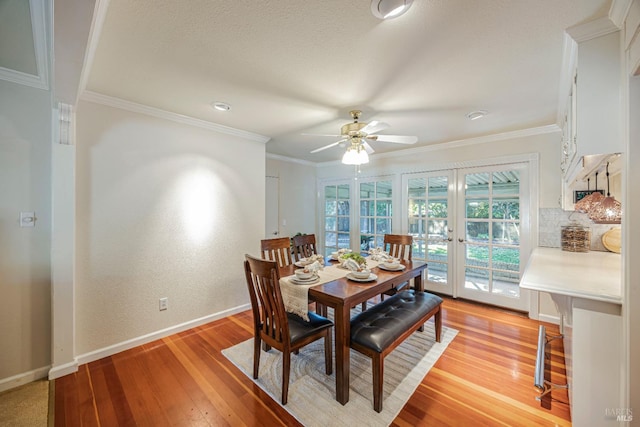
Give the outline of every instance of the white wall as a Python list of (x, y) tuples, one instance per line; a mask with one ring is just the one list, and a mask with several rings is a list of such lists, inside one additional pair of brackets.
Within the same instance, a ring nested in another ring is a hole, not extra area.
[[(81, 102), (77, 108), (76, 279), (75, 287), (76, 327), (76, 354), (89, 360), (87, 353), (104, 352), (124, 342), (246, 304), (249, 300), (242, 265), (245, 253), (253, 253), (264, 233), (265, 144), (89, 102)], [(169, 310), (159, 311), (160, 297), (168, 297)]]
[[(51, 205), (50, 176), (51, 135), (51, 92), (32, 88), (0, 80), (0, 391), (45, 375), (50, 361), (51, 334), (50, 329), (50, 296), (51, 292), (50, 261)], [(35, 211), (37, 218), (35, 228), (21, 228), (19, 224), (20, 211)]]
[(291, 237), (298, 233), (310, 234), (315, 233), (316, 217), (317, 190), (316, 177), (316, 165), (309, 162), (281, 159), (268, 156), (266, 162), (266, 172), (267, 176), (279, 177), (279, 237)]
[[(486, 142), (474, 144), (457, 143), (443, 144), (430, 150), (410, 149), (404, 155), (380, 156), (372, 155), (370, 163), (361, 167), (361, 177), (407, 173), (441, 169), (449, 165), (480, 160), (488, 160), (496, 158), (534, 153), (539, 155), (539, 208), (560, 208), (561, 186), (560, 155), (560, 130), (550, 132), (527, 136), (514, 136), (504, 139), (505, 135), (483, 138)], [(318, 169), (318, 179), (353, 178), (354, 168), (337, 163), (321, 165)], [(548, 294), (540, 294), (539, 307), (539, 314), (553, 318), (559, 316), (554, 304)]]

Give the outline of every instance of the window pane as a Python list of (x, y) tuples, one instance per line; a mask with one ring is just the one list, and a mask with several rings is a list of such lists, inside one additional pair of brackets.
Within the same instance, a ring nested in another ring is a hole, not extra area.
[(325, 230), (328, 231), (336, 231), (336, 218), (334, 217), (325, 217)]
[(519, 194), (520, 171), (512, 171), (493, 172), (493, 194)]
[(391, 198), (392, 196), (392, 185), (391, 181), (381, 181), (376, 183), (376, 198), (380, 199), (381, 198)]
[(488, 243), (489, 239), (489, 233), (488, 235), (489, 225), (487, 222), (476, 222), (468, 221), (466, 225), (467, 231), (466, 236), (466, 240), (473, 242), (479, 242)]
[(430, 200), (429, 205), (429, 216), (433, 218), (447, 218), (448, 215), (447, 210), (448, 206), (448, 202), (445, 198), (444, 200)]
[(338, 233), (338, 248), (350, 248), (350, 238), (349, 234), (342, 233)]
[(337, 218), (338, 224), (338, 231), (343, 231), (343, 232), (351, 230), (350, 229), (349, 224), (350, 222), (348, 217), (339, 217)]
[(337, 195), (336, 188), (335, 186), (326, 186), (325, 189), (325, 199), (335, 199)]
[(375, 247), (383, 248), (383, 236), (376, 236), (375, 241)]
[(410, 199), (409, 202), (409, 215), (414, 216), (425, 216), (426, 214), (426, 200)]
[(337, 205), (337, 215), (344, 215), (348, 216), (350, 214), (349, 211), (349, 201), (339, 201)]
[(481, 199), (479, 200), (466, 200), (466, 212), (467, 218), (478, 218), (489, 219), (489, 203), (487, 199)]
[(417, 259), (426, 259), (426, 243), (424, 240), (418, 239), (414, 239), (413, 244), (412, 254), (412, 258)]
[(501, 244), (516, 245), (520, 244), (520, 238), (519, 223), (494, 222), (492, 229), (493, 239), (493, 243)]
[(409, 218), (408, 222), (409, 230), (409, 234), (413, 235), (414, 236), (423, 236), (425, 235), (426, 225), (426, 219)]
[(337, 212), (337, 204), (335, 200), (331, 201), (332, 200), (329, 200), (325, 201), (325, 215), (328, 216), (335, 216)]
[(374, 198), (375, 184), (376, 183), (371, 182), (369, 183), (361, 183), (360, 186), (360, 198), (368, 199), (370, 198)]
[(391, 232), (391, 219), (389, 218), (377, 218), (376, 221), (376, 234), (390, 234)]
[(349, 185), (347, 184), (343, 184), (345, 185), (339, 185), (337, 188), (337, 197), (340, 199), (349, 199), (350, 197)]
[(430, 262), (427, 272), (427, 280), (431, 282), (446, 284), (447, 282), (447, 264), (443, 263), (434, 262)]
[(364, 234), (375, 234), (375, 219), (373, 218), (365, 218), (361, 217), (360, 222), (360, 232)]
[[(430, 242), (428, 245), (428, 260), (431, 261), (435, 260), (438, 261), (447, 262), (448, 247), (446, 241), (445, 242), (433, 243)], [(431, 264), (429, 264), (428, 268), (431, 269)]]
[(386, 200), (382, 201), (377, 201), (376, 204), (376, 215), (379, 216), (392, 216), (392, 202), (389, 200)]
[(466, 249), (465, 260), (465, 264), (469, 266), (476, 267), (489, 267), (489, 248), (485, 246), (474, 245), (468, 244)]
[(492, 249), (492, 264), (493, 268), (497, 269), (513, 271), (518, 272), (520, 271), (520, 252), (519, 248), (511, 248), (495, 247), (495, 245)]
[(492, 219), (504, 219), (515, 220), (519, 219), (520, 214), (519, 209), (520, 202), (518, 198), (494, 198), (492, 204)]
[(325, 235), (325, 246), (330, 247), (335, 247), (337, 242), (337, 234), (333, 232), (326, 232)]
[(375, 240), (374, 236), (361, 235), (360, 240), (360, 250), (363, 251), (367, 251), (371, 249), (375, 248)]
[(374, 206), (374, 202), (370, 200), (365, 200), (360, 202), (360, 215), (363, 216), (374, 216), (375, 214)]
[(446, 197), (448, 188), (448, 180), (446, 176), (436, 177), (429, 178), (429, 189), (428, 194), (429, 198), (440, 197)]
[(479, 173), (475, 174), (469, 174), (465, 176), (465, 182), (466, 186), (465, 195), (487, 195), (489, 186), (489, 173)]
[(426, 180), (423, 178), (417, 178), (413, 179), (408, 179), (408, 197), (410, 198), (414, 197), (421, 198), (425, 197), (426, 191)]
[(489, 292), (489, 272), (488, 270), (472, 268), (465, 268), (465, 288), (480, 291)]
[(494, 294), (498, 294), (503, 295), (508, 297), (519, 298), (520, 294), (519, 281), (520, 281), (519, 274), (515, 273), (511, 273), (498, 271), (493, 271), (493, 280), (492, 291)]
[(444, 239), (445, 241), (447, 238), (447, 220), (428, 220), (428, 238), (431, 240), (436, 240), (440, 241)]

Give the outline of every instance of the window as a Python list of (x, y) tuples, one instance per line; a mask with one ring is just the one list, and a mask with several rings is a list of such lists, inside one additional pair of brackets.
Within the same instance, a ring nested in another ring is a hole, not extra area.
[(324, 254), (326, 258), (333, 252), (343, 248), (350, 248), (350, 184), (340, 184), (338, 185), (326, 185), (324, 188)]
[(384, 181), (360, 182), (359, 186), (360, 204), (360, 250), (365, 251), (377, 247), (382, 247), (384, 235), (392, 233), (392, 180), (386, 180)]

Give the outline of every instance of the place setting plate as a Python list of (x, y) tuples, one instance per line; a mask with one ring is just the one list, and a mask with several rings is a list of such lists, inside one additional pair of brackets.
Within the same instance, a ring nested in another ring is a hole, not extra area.
[(377, 275), (371, 273), (368, 278), (358, 278), (352, 275), (352, 273), (348, 273), (346, 276), (347, 279), (358, 282), (369, 282), (377, 280)]
[(293, 284), (300, 285), (307, 285), (317, 283), (320, 279), (318, 275), (314, 275), (314, 276), (308, 279), (298, 279), (297, 277), (293, 276), (289, 278), (289, 282)]
[(381, 262), (378, 266), (380, 269), (388, 271), (401, 271), (405, 269), (406, 267), (407, 266), (401, 264), (397, 267), (395, 268), (391, 268), (384, 266)]

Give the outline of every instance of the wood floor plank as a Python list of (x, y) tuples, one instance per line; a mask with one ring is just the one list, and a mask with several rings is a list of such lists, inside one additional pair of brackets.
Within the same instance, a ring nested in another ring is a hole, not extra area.
[[(248, 310), (79, 367), (79, 371), (55, 380), (55, 426), (255, 426), (259, 425), (292, 426), (301, 425), (280, 404), (269, 396), (225, 357), (222, 350), (253, 337), (252, 313)], [(538, 393), (533, 384), (539, 322), (531, 320), (520, 314), (446, 297), (443, 306), (443, 325), (458, 330), (458, 335), (423, 380), (392, 424), (396, 426), (480, 426), (521, 425), (532, 426), (571, 425), (568, 405), (553, 399), (548, 409), (535, 399)], [(549, 373), (553, 382), (566, 382), (561, 340), (553, 341)], [(557, 390), (552, 393), (556, 399), (567, 401), (566, 390)], [(557, 334), (557, 326), (544, 323), (549, 333)]]

